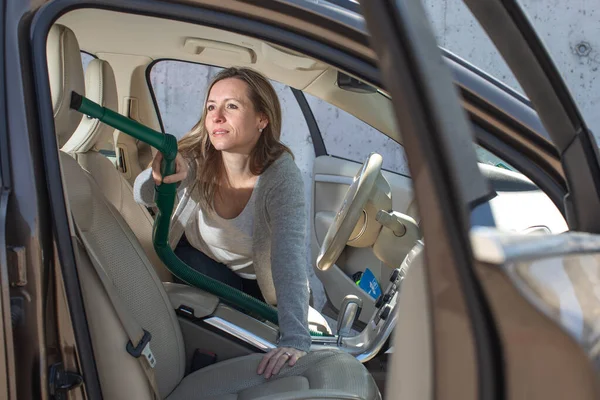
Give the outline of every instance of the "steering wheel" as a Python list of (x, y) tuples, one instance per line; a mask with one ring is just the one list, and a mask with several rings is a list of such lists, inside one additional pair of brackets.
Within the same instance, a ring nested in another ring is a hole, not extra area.
[(317, 267), (321, 270), (326, 271), (336, 262), (350, 238), (360, 218), (363, 214), (363, 210), (373, 191), (376, 181), (381, 169), (383, 157), (376, 153), (371, 153), (361, 168), (355, 176), (345, 196), (340, 209), (334, 219), (328, 230), (317, 258)]

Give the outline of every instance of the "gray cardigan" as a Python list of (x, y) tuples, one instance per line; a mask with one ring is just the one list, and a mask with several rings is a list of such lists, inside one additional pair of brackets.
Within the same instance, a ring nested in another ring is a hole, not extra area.
[[(305, 230), (307, 221), (301, 173), (290, 154), (284, 153), (264, 171), (255, 188), (256, 193), (253, 234), (253, 262), (258, 284), (267, 303), (277, 305), (281, 337), (279, 343), (279, 347), (291, 347), (308, 352), (311, 342), (308, 326), (309, 290), (308, 277), (308, 266), (305, 260)], [(178, 203), (172, 218), (169, 239), (172, 249), (176, 246), (185, 231), (185, 227), (190, 218), (197, 215), (199, 204), (195, 199), (196, 173), (195, 163), (191, 162), (188, 176), (179, 184), (177, 193)], [(150, 168), (137, 175), (134, 185), (134, 197), (136, 201), (149, 207), (154, 205), (154, 184)]]

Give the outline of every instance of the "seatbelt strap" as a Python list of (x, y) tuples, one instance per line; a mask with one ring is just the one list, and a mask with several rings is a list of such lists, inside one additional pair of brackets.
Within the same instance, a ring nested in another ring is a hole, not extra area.
[(155, 399), (161, 399), (157, 386), (154, 370), (156, 363), (154, 356), (150, 347), (151, 334), (140, 326), (123, 302), (110, 278), (104, 269), (97, 255), (78, 226), (73, 216), (73, 223), (77, 236), (75, 239), (83, 245), (106, 292), (129, 339), (126, 348), (127, 352), (139, 361), (154, 394)]

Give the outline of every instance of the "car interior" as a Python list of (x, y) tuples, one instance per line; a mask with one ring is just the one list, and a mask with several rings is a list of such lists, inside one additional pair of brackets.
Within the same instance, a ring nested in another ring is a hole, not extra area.
[[(401, 144), (403, 139), (395, 126), (390, 97), (381, 91), (362, 92), (346, 90), (338, 84), (339, 69), (291, 50), (265, 41), (216, 28), (160, 18), (89, 8), (70, 11), (58, 19), (47, 37), (48, 70), (63, 179), (69, 209), (79, 277), (103, 394), (108, 399), (148, 398), (154, 394), (142, 366), (122, 348), (128, 339), (94, 264), (100, 264), (133, 317), (152, 334), (151, 347), (157, 361), (155, 371), (158, 394), (160, 398), (241, 399), (263, 399), (344, 398), (377, 399), (384, 390), (387, 354), (394, 351), (390, 336), (394, 327), (407, 352), (418, 355), (419, 369), (428, 370), (415, 385), (419, 397), (429, 390), (433, 372), (431, 363), (430, 317), (415, 310), (428, 310), (419, 218), (410, 177), (381, 169), (381, 161), (371, 157), (364, 164), (327, 155), (316, 157), (313, 167), (310, 224), (310, 244), (312, 265), (325, 290), (328, 304), (324, 310), (310, 309), (309, 326), (325, 335), (313, 337), (313, 350), (293, 367), (284, 369), (276, 380), (266, 380), (255, 372), (263, 353), (277, 345), (277, 326), (243, 313), (201, 289), (175, 282), (171, 273), (157, 255), (152, 242), (153, 214), (133, 200), (132, 185), (138, 174), (150, 164), (154, 148), (95, 119), (84, 116), (70, 108), (70, 93), (74, 90), (101, 105), (161, 132), (160, 116), (148, 80), (148, 67), (157, 60), (172, 59), (222, 67), (248, 66), (277, 81), (336, 106)], [(481, 171), (498, 190), (491, 204), (497, 219), (502, 220), (507, 231), (566, 232), (566, 223), (552, 202), (522, 174), (482, 164)], [(377, 195), (370, 194), (365, 206), (348, 232), (351, 238), (335, 246), (341, 251), (327, 251), (333, 240), (330, 234), (348, 192), (373, 162), (372, 178)], [(368, 266), (381, 286), (382, 296), (376, 300), (357, 285), (351, 276)], [(197, 349), (209, 349), (218, 355), (218, 363), (196, 370), (192, 367)], [(545, 207), (543, 222), (523, 206), (526, 196), (535, 196), (532, 207)], [(81, 50), (94, 56), (84, 72), (81, 61)], [(408, 313), (396, 313), (399, 304), (413, 304)], [(338, 326), (332, 326), (323, 314), (337, 319)], [(399, 220), (405, 231), (394, 231)], [(107, 152), (115, 152), (116, 160), (108, 159)], [(509, 183), (517, 182), (523, 190), (516, 190)], [(377, 213), (382, 209), (390, 211), (385, 216)]]

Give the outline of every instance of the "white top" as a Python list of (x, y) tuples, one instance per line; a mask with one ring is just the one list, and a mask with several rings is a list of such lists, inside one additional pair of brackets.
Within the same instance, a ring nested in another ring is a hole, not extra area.
[(205, 210), (200, 206), (197, 213), (187, 226), (185, 232), (187, 238), (191, 245), (213, 259), (224, 264), (241, 277), (247, 279), (256, 279), (253, 266), (253, 240), (252, 235), (254, 223), (255, 191), (254, 189), (245, 207), (237, 217), (230, 219), (221, 218), (214, 210)]
[[(263, 171), (254, 189), (254, 225), (252, 233), (253, 237), (253, 266), (262, 295), (268, 304), (277, 306), (279, 313), (279, 325), (281, 336), (278, 347), (292, 347), (306, 352), (310, 349), (311, 339), (308, 327), (308, 315), (309, 293), (308, 276), (311, 267), (306, 259), (306, 227), (309, 220), (305, 206), (304, 184), (301, 172), (290, 153), (285, 152)], [(195, 192), (197, 174), (195, 162), (189, 160), (189, 170), (188, 175), (177, 188), (178, 200), (171, 222), (169, 236), (169, 246), (174, 250), (186, 230), (186, 226), (196, 219), (199, 198)], [(155, 206), (155, 183), (152, 177), (152, 169), (148, 168), (136, 177), (134, 188), (134, 197), (138, 203), (148, 206)]]

